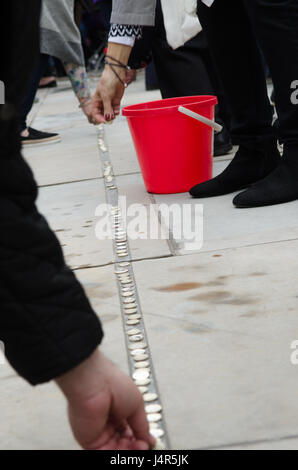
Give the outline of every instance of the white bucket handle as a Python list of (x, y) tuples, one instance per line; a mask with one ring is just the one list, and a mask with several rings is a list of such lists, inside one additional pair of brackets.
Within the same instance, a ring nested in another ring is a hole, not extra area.
[(207, 125), (215, 130), (215, 132), (221, 132), (223, 128), (221, 125), (205, 117), (186, 108), (182, 106), (178, 106), (178, 111), (201, 122)]

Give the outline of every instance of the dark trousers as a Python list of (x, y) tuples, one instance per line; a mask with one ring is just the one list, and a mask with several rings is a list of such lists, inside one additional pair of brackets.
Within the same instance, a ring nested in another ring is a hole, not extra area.
[(45, 54), (40, 54), (37, 60), (37, 62), (33, 72), (30, 78), (30, 80), (25, 97), (22, 104), (20, 130), (22, 131), (27, 128), (27, 116), (32, 108), (37, 91), (39, 83), (48, 64), (49, 56)]
[(145, 58), (151, 52), (155, 63), (157, 75), (161, 92), (163, 98), (168, 98), (181, 96), (202, 95), (217, 95), (219, 102), (218, 112), (217, 114), (224, 122), (228, 124), (230, 119), (230, 112), (229, 107), (223, 93), (223, 88), (210, 53), (204, 32), (200, 33), (181, 47), (175, 50), (170, 47), (167, 42), (166, 34), (160, 0), (157, 2), (155, 27), (145, 27), (143, 30), (143, 39), (136, 42), (131, 61), (132, 67), (134, 62), (138, 64), (138, 59), (141, 57)]
[(292, 102), (291, 97), (293, 90), (290, 85), (298, 78), (298, 0), (216, 0), (210, 9), (198, 1), (198, 11), (201, 22), (208, 39), (208, 43), (212, 53), (231, 107), (233, 117), (232, 126), (232, 136), (235, 143), (262, 141), (267, 138), (271, 138), (274, 133), (272, 126), (272, 109), (268, 100), (264, 70), (259, 45), (263, 50), (265, 58), (270, 70), (276, 94), (276, 103), (279, 120), (278, 133), (280, 140), (287, 144), (291, 143), (298, 144), (298, 106)]

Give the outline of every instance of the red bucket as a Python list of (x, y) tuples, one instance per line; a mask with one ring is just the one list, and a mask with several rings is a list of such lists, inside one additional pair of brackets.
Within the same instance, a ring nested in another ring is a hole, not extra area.
[(213, 129), (207, 125), (178, 112), (178, 108), (182, 106), (203, 116), (210, 120), (214, 120), (214, 109), (218, 99), (214, 96), (194, 96), (192, 97), (183, 97), (161, 100), (129, 106), (123, 109), (123, 114), (127, 119), (146, 187), (148, 192), (166, 194), (184, 192), (188, 191), (193, 185), (206, 181), (212, 177), (213, 148)]

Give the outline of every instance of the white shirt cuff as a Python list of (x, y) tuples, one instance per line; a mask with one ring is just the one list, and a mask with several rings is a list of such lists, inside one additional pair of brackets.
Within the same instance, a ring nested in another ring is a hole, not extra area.
[(135, 39), (134, 37), (124, 36), (110, 36), (108, 40), (108, 41), (112, 43), (116, 43), (126, 45), (132, 47), (133, 47), (135, 43)]

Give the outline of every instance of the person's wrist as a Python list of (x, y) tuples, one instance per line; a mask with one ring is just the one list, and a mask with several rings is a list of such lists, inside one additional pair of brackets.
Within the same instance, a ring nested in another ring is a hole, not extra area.
[(125, 65), (127, 65), (131, 52), (132, 48), (133, 47), (122, 44), (114, 43), (109, 42), (108, 44), (107, 55), (111, 57)]
[(55, 381), (67, 399), (69, 403), (79, 403), (90, 400), (94, 396), (101, 390), (105, 390), (107, 386), (104, 376), (101, 371), (103, 370), (105, 358), (98, 348), (89, 357), (77, 366), (61, 376), (57, 377)]
[[(106, 64), (103, 73), (102, 78), (110, 83), (117, 82), (121, 82), (111, 68), (110, 65)], [(117, 68), (117, 73), (121, 80), (124, 82), (126, 81), (126, 69), (122, 68), (118, 67), (120, 68)]]

